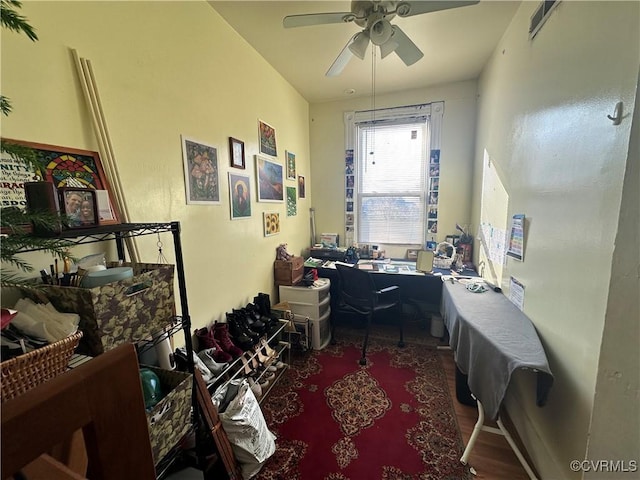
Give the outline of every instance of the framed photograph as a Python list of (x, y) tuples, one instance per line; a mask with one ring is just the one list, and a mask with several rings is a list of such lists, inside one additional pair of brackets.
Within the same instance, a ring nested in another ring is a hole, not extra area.
[(91, 189), (99, 194), (98, 199), (100, 206), (99, 224), (115, 224), (120, 223), (111, 187), (104, 172), (98, 152), (18, 140), (3, 138), (3, 142), (19, 145), (33, 150), (38, 167), (31, 166), (21, 161), (13, 159), (4, 151), (0, 158), (0, 194), (3, 206), (14, 206), (22, 209), (26, 207), (25, 193), (22, 185), (26, 182), (42, 180), (53, 183), (57, 190), (66, 187)]
[(96, 227), (99, 223), (99, 219), (97, 205), (97, 199), (95, 191), (87, 188), (61, 187), (58, 191), (61, 211), (66, 217), (67, 227), (72, 229), (79, 228)]
[(220, 198), (219, 178), (217, 152), (216, 148), (201, 142), (182, 136), (182, 142), (183, 158), (186, 193), (186, 200), (187, 204), (199, 204), (208, 205), (221, 203)]
[(231, 167), (242, 169), (245, 169), (245, 153), (244, 142), (241, 141), (232, 137), (229, 137), (229, 147), (230, 155)]
[(263, 212), (263, 221), (264, 235), (265, 237), (274, 235), (280, 233), (280, 214), (276, 212)]
[(277, 157), (276, 134), (275, 129), (263, 121), (259, 120), (259, 151), (261, 154), (268, 155), (272, 157)]
[(285, 152), (286, 159), (287, 179), (296, 181), (296, 165), (295, 154), (289, 151)]
[(286, 186), (286, 193), (287, 199), (286, 204), (287, 216), (293, 216), (297, 215), (297, 200), (296, 187)]
[(231, 219), (233, 220), (251, 217), (251, 202), (250, 181), (250, 177), (245, 175), (241, 175), (229, 172), (229, 185), (230, 201)]
[(305, 178), (302, 176), (298, 176), (298, 198), (305, 198)]
[(259, 202), (284, 202), (283, 174), (283, 166), (263, 156), (256, 155), (256, 179), (258, 195), (257, 197)]

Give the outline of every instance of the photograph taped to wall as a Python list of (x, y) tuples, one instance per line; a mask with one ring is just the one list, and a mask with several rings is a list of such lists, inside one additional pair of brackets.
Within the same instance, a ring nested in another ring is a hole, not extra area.
[(298, 176), (298, 198), (305, 198), (306, 193), (305, 192), (305, 177), (303, 176)]
[(259, 127), (259, 151), (261, 154), (268, 155), (272, 157), (277, 157), (277, 153), (276, 136), (275, 129), (266, 123), (258, 119)]
[(282, 165), (260, 155), (256, 155), (256, 177), (258, 196), (257, 198), (259, 202), (284, 202), (283, 169)]
[(184, 172), (185, 178), (186, 200), (187, 204), (220, 204), (219, 174), (218, 169), (217, 149), (202, 142), (181, 135), (182, 143)]
[[(0, 158), (0, 198), (2, 207), (14, 206), (23, 210), (26, 206), (26, 202), (23, 183), (42, 180), (53, 183), (56, 189), (67, 187), (74, 188), (86, 188), (94, 190), (103, 190), (107, 192), (108, 202), (104, 216), (98, 220), (100, 224), (119, 224), (119, 217), (114, 204), (114, 199), (111, 188), (104, 171), (98, 152), (60, 146), (3, 138), (3, 142), (28, 148), (33, 152), (36, 165), (32, 165), (13, 158), (5, 151)], [(101, 198), (104, 202), (104, 193)]]

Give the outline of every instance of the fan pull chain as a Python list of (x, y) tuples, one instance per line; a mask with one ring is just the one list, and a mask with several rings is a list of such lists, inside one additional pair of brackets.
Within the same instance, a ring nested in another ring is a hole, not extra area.
[(372, 65), (371, 69), (372, 85), (372, 98), (371, 102), (372, 118), (372, 123), (371, 148), (369, 154), (371, 157), (371, 164), (375, 166), (375, 146), (376, 126), (375, 122), (376, 108), (376, 101), (375, 103), (376, 95), (376, 50), (375, 46), (372, 46)]

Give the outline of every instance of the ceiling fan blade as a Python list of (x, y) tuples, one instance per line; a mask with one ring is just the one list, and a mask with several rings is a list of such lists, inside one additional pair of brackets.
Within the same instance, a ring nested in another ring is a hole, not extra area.
[(346, 23), (355, 20), (355, 15), (350, 12), (337, 12), (333, 13), (304, 14), (296, 15), (292, 15), (284, 17), (283, 22), (283, 26), (286, 28), (327, 24), (340, 23)]
[(421, 51), (397, 25), (393, 25), (393, 29), (394, 33), (389, 41), (397, 43), (397, 47), (393, 50), (407, 66), (414, 64), (424, 56), (423, 52)]
[(354, 55), (353, 54), (349, 47), (353, 44), (355, 37), (361, 32), (358, 32), (349, 40), (338, 56), (330, 67), (324, 76), (330, 77), (334, 77), (340, 75), (340, 74)]
[(460, 7), (471, 5), (479, 3), (479, 0), (465, 1), (446, 1), (402, 1), (397, 4), (396, 9), (396, 14), (401, 17), (405, 17), (443, 10)]

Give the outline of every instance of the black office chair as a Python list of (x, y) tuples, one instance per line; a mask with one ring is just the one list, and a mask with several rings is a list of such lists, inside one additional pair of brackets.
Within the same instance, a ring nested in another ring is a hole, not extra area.
[(401, 309), (400, 290), (398, 286), (391, 286), (378, 290), (375, 285), (372, 277), (368, 272), (357, 268), (336, 264), (340, 281), (341, 301), (341, 309), (357, 313), (366, 316), (366, 328), (360, 365), (366, 365), (366, 353), (370, 328), (373, 317), (376, 313), (383, 311), (397, 310), (400, 333), (400, 340), (398, 344), (401, 348), (405, 346), (403, 339), (403, 322)]

